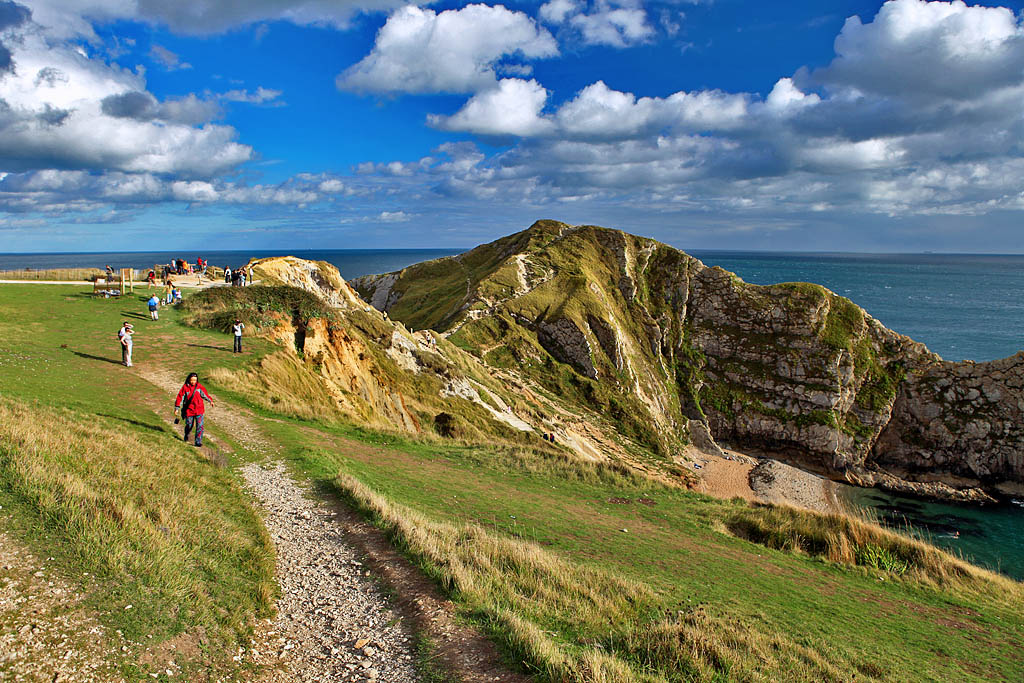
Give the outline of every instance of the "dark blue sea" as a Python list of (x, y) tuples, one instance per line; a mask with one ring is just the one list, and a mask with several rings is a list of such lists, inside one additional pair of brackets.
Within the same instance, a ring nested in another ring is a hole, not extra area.
[[(1024, 255), (792, 253), (694, 250), (690, 252), (706, 264), (720, 266), (755, 284), (801, 281), (818, 283), (854, 301), (890, 328), (922, 342), (946, 359), (985, 361), (1009, 356), (1024, 348)], [(1024, 581), (1024, 504), (1009, 503), (998, 507), (978, 508), (928, 503), (875, 491), (849, 490), (847, 497), (852, 503), (871, 509), (880, 519), (901, 527), (908, 523), (933, 542)], [(201, 255), (217, 266), (245, 264), (250, 258), (283, 254), (285, 250), (188, 253), (180, 252), (80, 254), (0, 254), (0, 269), (112, 266), (145, 268), (179, 257), (191, 260)], [(458, 253), (452, 250), (297, 250), (288, 253), (307, 259), (328, 261), (338, 267), (345, 279), (395, 270), (420, 261)]]

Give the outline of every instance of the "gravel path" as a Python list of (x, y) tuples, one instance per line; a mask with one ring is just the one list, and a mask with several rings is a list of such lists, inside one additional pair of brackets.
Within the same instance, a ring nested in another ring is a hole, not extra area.
[(264, 681), (375, 681), (400, 683), (419, 680), (413, 667), (412, 640), (400, 617), (392, 609), (353, 550), (341, 539), (334, 513), (306, 497), (279, 462), (267, 468), (251, 463), (242, 469), (248, 487), (264, 509), (265, 524), (277, 548), (277, 570), (282, 593), (276, 618), (262, 629), (244, 658), (271, 667)]
[(100, 623), (80, 605), (81, 591), (58, 578), (56, 569), (43, 560), (35, 556), (5, 534), (0, 531), (0, 681), (44, 681), (48, 682), (107, 681), (121, 680), (111, 664), (106, 646), (110, 639)]

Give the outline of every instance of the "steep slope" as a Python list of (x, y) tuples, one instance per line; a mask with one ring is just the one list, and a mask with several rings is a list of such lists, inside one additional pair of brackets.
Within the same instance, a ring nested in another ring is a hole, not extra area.
[(583, 402), (608, 415), (627, 435), (669, 455), (687, 441), (692, 419), (706, 422), (715, 438), (787, 458), (850, 481), (955, 498), (985, 498), (977, 487), (1015, 489), (1024, 479), (1024, 442), (1019, 425), (1024, 412), (1024, 355), (990, 363), (946, 363), (921, 344), (884, 327), (852, 302), (817, 285), (800, 282), (759, 287), (656, 241), (604, 228), (540, 221), (527, 230), (456, 256), (412, 266), (396, 273), (360, 278), (351, 283), (364, 297), (412, 327), (431, 327), (493, 367), (516, 368), (566, 401)]
[[(227, 331), (236, 316), (248, 325), (247, 331), (276, 341), (283, 349), (263, 359), (250, 371), (214, 371), (219, 382), (265, 403), (267, 407), (304, 416), (332, 419), (343, 416), (370, 427), (425, 433), (471, 441), (529, 445), (543, 451), (564, 454), (564, 446), (589, 461), (619, 461), (644, 470), (650, 457), (643, 445), (619, 434), (618, 427), (584, 405), (564, 401), (508, 370), (491, 366), (428, 329), (414, 333), (362, 301), (331, 265), (287, 257), (257, 260), (253, 265), (264, 286), (209, 289), (192, 297), (185, 305), (189, 324)], [(665, 480), (686, 481), (681, 470), (676, 475), (660, 474)], [(557, 446), (541, 437), (553, 433)]]

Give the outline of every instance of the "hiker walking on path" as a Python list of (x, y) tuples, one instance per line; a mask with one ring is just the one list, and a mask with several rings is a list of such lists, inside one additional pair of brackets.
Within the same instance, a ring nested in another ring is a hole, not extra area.
[(173, 283), (169, 278), (165, 283), (165, 302), (168, 306), (172, 303), (173, 299), (173, 290), (174, 288)]
[(152, 320), (159, 320), (158, 312), (158, 308), (160, 301), (156, 294), (153, 294), (148, 300), (148, 307), (150, 314)]
[(204, 431), (204, 420), (205, 410), (204, 399), (212, 404), (214, 402), (203, 385), (199, 384), (197, 372), (189, 374), (184, 384), (177, 394), (175, 409), (176, 414), (180, 409), (181, 416), (185, 419), (184, 440), (188, 441), (190, 433), (194, 430), (195, 446), (201, 447)]
[(232, 327), (234, 340), (233, 353), (242, 353), (242, 335), (245, 325), (240, 320), (236, 318)]
[(127, 367), (132, 367), (132, 359), (133, 341), (132, 337), (133, 331), (133, 325), (125, 321), (122, 328), (118, 332), (118, 339), (121, 346), (122, 356), (122, 363)]

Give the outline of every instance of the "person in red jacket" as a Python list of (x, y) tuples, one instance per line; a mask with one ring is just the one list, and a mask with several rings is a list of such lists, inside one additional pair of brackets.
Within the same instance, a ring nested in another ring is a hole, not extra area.
[(176, 399), (175, 408), (176, 412), (180, 410), (182, 416), (185, 420), (184, 439), (187, 443), (191, 431), (195, 428), (195, 446), (201, 447), (204, 430), (204, 418), (205, 410), (204, 399), (212, 404), (213, 400), (209, 395), (204, 386), (199, 383), (197, 374), (193, 372), (189, 374)]

